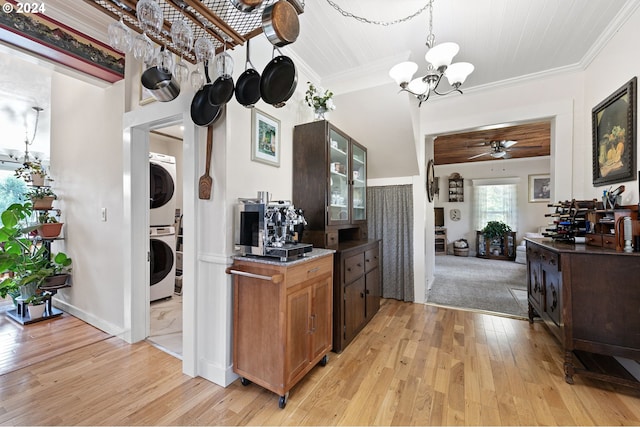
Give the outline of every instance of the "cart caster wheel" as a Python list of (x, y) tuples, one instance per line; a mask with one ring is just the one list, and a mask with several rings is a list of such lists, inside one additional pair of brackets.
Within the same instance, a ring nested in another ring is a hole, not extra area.
[(319, 361), (319, 365), (323, 367), (327, 365), (329, 359), (328, 354), (325, 354), (323, 358)]
[(243, 377), (241, 377), (241, 383), (243, 386), (247, 386), (251, 384), (252, 382), (249, 380)]
[(280, 396), (279, 401), (279, 407), (280, 409), (284, 409), (287, 403), (289, 393), (284, 394), (286, 395)]

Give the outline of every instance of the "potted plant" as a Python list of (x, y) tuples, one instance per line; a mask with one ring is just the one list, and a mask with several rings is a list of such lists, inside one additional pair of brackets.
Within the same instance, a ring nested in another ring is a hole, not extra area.
[(332, 98), (334, 94), (329, 90), (325, 90), (321, 87), (317, 87), (309, 81), (308, 84), (308, 88), (305, 94), (305, 101), (309, 107), (313, 108), (317, 119), (320, 120), (324, 119), (324, 114), (328, 111), (334, 110), (335, 108)]
[(34, 161), (26, 160), (22, 165), (14, 171), (14, 175), (16, 178), (20, 178), (27, 182), (29, 182), (35, 186), (41, 186), (45, 185), (45, 180), (52, 181), (52, 179), (48, 175), (40, 160), (36, 160)]
[(35, 294), (29, 297), (26, 301), (30, 319), (36, 319), (44, 316), (46, 308), (46, 302), (51, 298), (51, 293), (39, 291)]
[(41, 225), (24, 226), (32, 214), (32, 208), (30, 203), (17, 203), (9, 206), (0, 216), (1, 223), (0, 234), (0, 272), (8, 272), (9, 274), (0, 285), (0, 295), (16, 295), (20, 290), (20, 297), (26, 300), (48, 287), (47, 281), (60, 274), (64, 274), (66, 282), (72, 261), (67, 255), (61, 252), (51, 256), (45, 246), (36, 244), (28, 235)]
[(507, 233), (512, 231), (510, 226), (501, 221), (489, 221), (486, 226), (482, 230), (482, 234), (486, 237), (494, 241), (503, 237)]
[(40, 225), (37, 230), (38, 235), (44, 238), (55, 238), (59, 236), (63, 225), (63, 223), (59, 222), (57, 217), (59, 214), (58, 210), (54, 216), (47, 211), (42, 211), (38, 216), (38, 222)]
[(51, 188), (47, 187), (32, 187), (25, 193), (25, 197), (31, 200), (33, 210), (50, 210), (52, 207), (53, 201), (57, 199), (57, 195), (53, 192)]

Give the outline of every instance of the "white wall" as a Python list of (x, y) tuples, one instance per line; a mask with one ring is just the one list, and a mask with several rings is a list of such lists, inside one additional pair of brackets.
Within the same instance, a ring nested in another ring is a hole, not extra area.
[[(503, 178), (519, 178), (517, 186), (518, 197), (517, 201), (518, 215), (518, 225), (514, 230), (519, 241), (526, 232), (537, 232), (539, 227), (544, 225), (548, 222), (544, 215), (550, 211), (546, 203), (532, 203), (528, 201), (528, 176), (532, 174), (549, 174), (550, 162), (549, 157), (536, 158), (514, 159), (508, 161), (496, 160), (459, 164), (435, 166), (435, 176), (439, 177), (439, 183), (440, 193), (434, 198), (434, 207), (444, 207), (445, 226), (447, 230), (447, 237), (449, 245), (449, 252), (452, 252), (451, 243), (462, 238), (466, 239), (471, 247), (471, 251), (475, 253), (476, 231), (473, 224), (473, 190), (472, 179)], [(464, 202), (448, 202), (448, 177), (455, 172), (459, 173), (464, 178)], [(461, 213), (461, 221), (452, 221), (449, 215), (450, 209), (459, 209)]]
[[(576, 181), (575, 190), (584, 198), (601, 198), (603, 189), (608, 189), (610, 185), (596, 187), (592, 186), (592, 149), (591, 126), (591, 110), (632, 78), (640, 74), (640, 58), (638, 54), (637, 40), (640, 36), (640, 9), (636, 9), (625, 24), (615, 35), (602, 51), (593, 61), (585, 72), (584, 103), (579, 110), (584, 119), (580, 128), (584, 137), (580, 144), (577, 144), (574, 156), (580, 167), (576, 169)], [(626, 186), (623, 195), (623, 204), (636, 204), (639, 200), (639, 185), (637, 173), (640, 162), (640, 153), (636, 152), (636, 164), (633, 180), (621, 183), (616, 183), (614, 188), (621, 184)], [(636, 98), (636, 113), (640, 106)], [(636, 142), (638, 135), (638, 130), (636, 129)]]
[[(54, 250), (64, 250), (73, 260), (73, 287), (59, 291), (56, 305), (104, 330), (118, 335), (124, 326), (123, 297), (122, 219), (123, 194), (122, 189), (122, 122), (124, 91), (123, 81), (104, 89), (56, 72), (52, 79), (51, 102), (52, 123), (51, 128), (51, 173), (55, 180), (52, 184), (60, 199), (55, 203), (62, 211), (62, 218), (64, 222), (64, 242), (55, 242)], [(101, 208), (107, 208), (107, 222), (101, 221)]]

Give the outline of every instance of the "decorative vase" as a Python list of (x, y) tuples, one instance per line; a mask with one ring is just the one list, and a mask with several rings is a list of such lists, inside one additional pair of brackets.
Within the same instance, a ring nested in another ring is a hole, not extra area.
[(316, 120), (325, 120), (325, 114), (327, 111), (327, 109), (323, 107), (317, 107), (314, 109), (315, 119)]
[(29, 314), (30, 319), (35, 319), (43, 317), (46, 306), (47, 305), (43, 303), (43, 304), (34, 305), (30, 304), (27, 306)]

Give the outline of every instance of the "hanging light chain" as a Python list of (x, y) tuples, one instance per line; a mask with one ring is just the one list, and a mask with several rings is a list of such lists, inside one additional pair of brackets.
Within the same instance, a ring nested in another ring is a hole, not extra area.
[(379, 25), (384, 26), (388, 26), (408, 21), (414, 18), (424, 12), (428, 8), (429, 8), (433, 0), (429, 0), (427, 4), (414, 13), (406, 17), (398, 19), (391, 21), (380, 21), (370, 20), (366, 18), (359, 16), (344, 10), (337, 4), (331, 0), (326, 0), (328, 4), (332, 6), (336, 10), (345, 17), (352, 18), (360, 22), (365, 23)]

